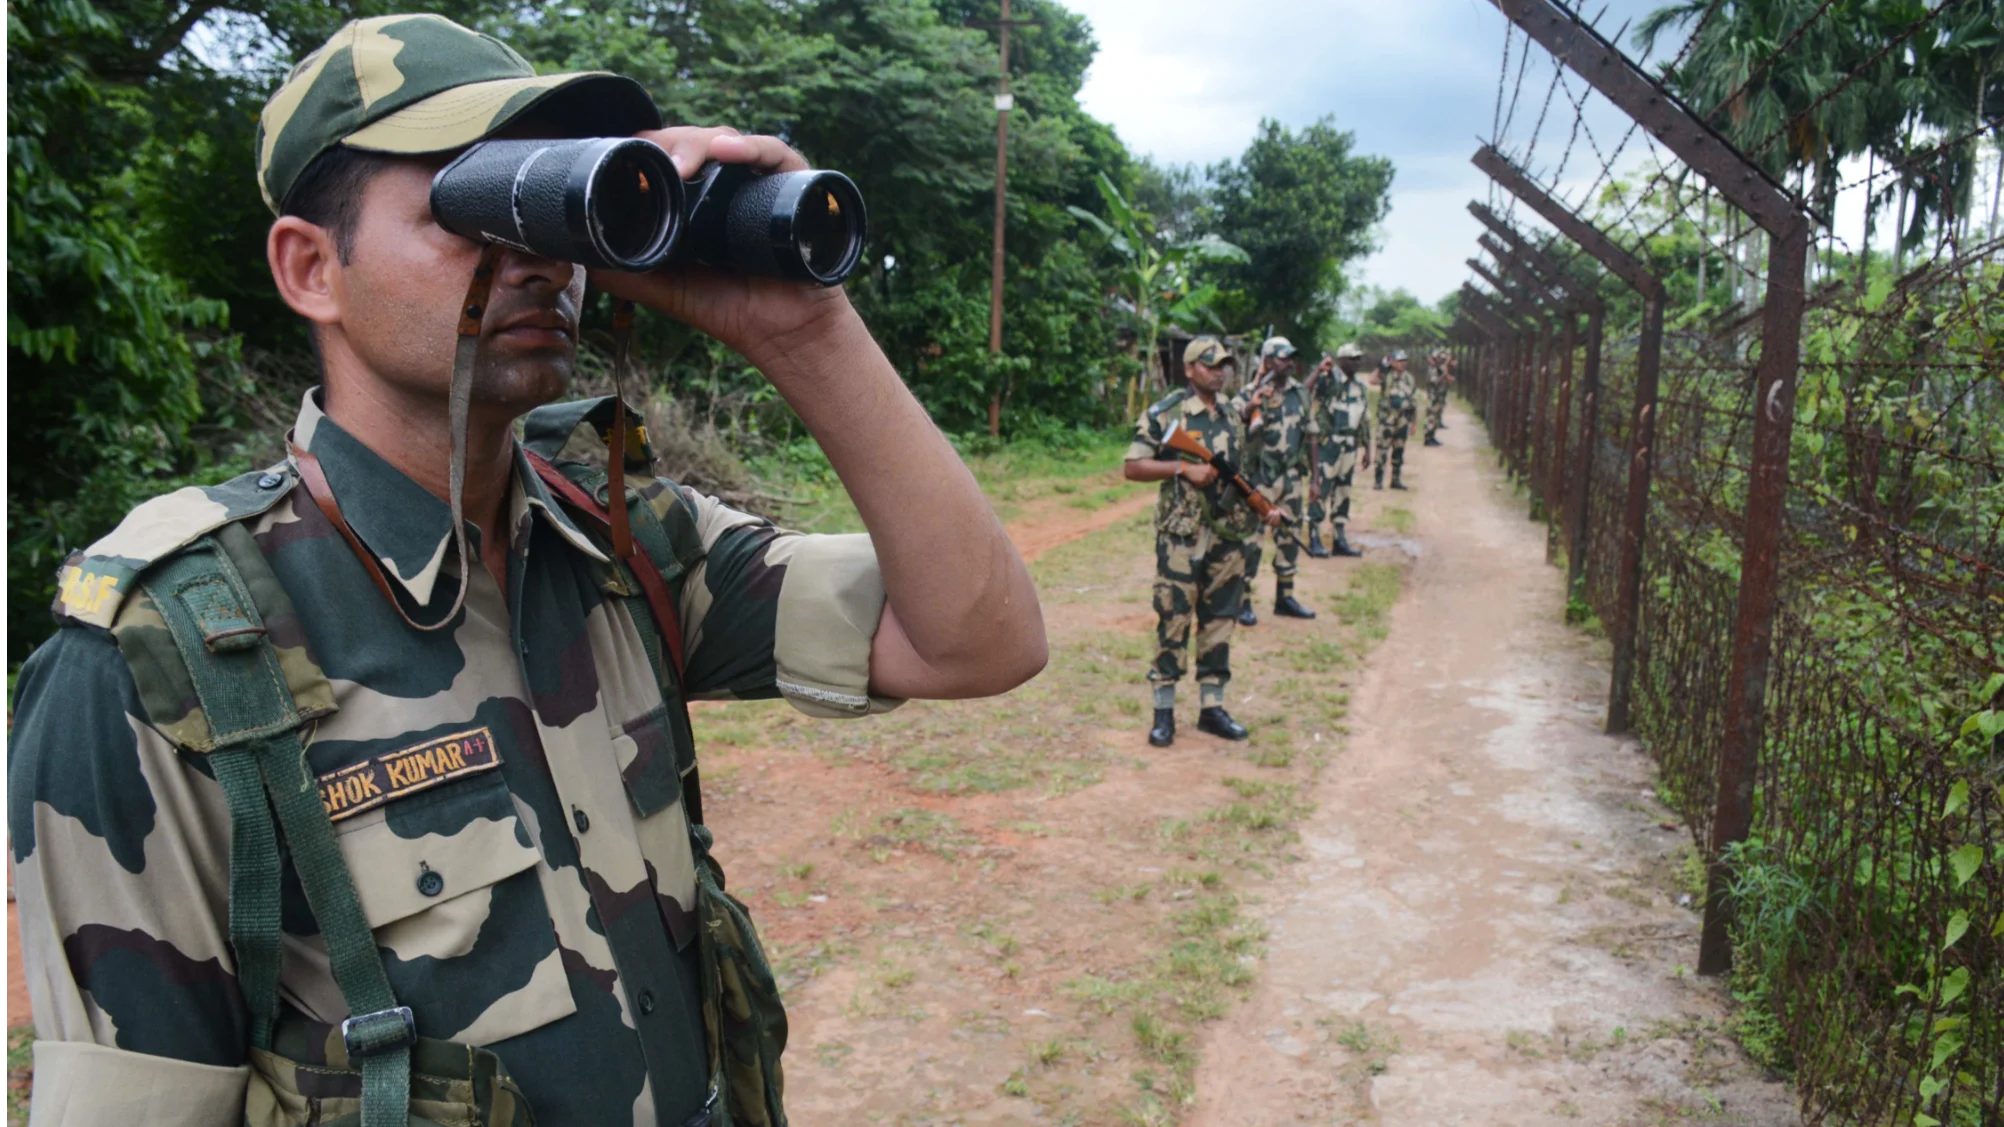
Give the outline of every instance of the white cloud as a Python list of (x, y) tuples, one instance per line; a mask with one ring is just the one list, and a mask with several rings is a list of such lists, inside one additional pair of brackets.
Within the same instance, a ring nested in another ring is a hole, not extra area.
[[(1464, 259), (1474, 252), (1478, 225), (1464, 208), (1469, 199), (1486, 198), (1489, 183), (1467, 161), (1491, 127), (1504, 33), (1504, 19), (1483, 0), (1168, 0), (1065, 0), (1092, 21), (1101, 49), (1080, 97), (1087, 111), (1113, 124), (1130, 147), (1164, 161), (1208, 164), (1240, 154), (1265, 116), (1296, 128), (1332, 113), (1339, 127), (1356, 133), (1359, 152), (1392, 158), (1397, 172), (1380, 251), (1352, 270), (1364, 281), (1387, 287), (1405, 286), (1429, 302), (1455, 289), (1468, 274)], [(1514, 133), (1528, 133), (1550, 87), (1549, 59), (1538, 52), (1523, 84)], [(1602, 26), (1612, 28), (1651, 9), (1662, 0), (1613, 0)], [(1610, 149), (1619, 133), (1604, 106), (1589, 116)], [(1573, 115), (1562, 98), (1553, 101), (1545, 136)]]

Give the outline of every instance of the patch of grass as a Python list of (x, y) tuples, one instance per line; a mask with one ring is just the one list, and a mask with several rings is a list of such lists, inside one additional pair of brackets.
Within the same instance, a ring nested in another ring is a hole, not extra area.
[(777, 872), (783, 879), (801, 881), (806, 881), (815, 872), (815, 865), (811, 863), (794, 863), (780, 866)]
[(956, 851), (974, 843), (974, 838), (961, 827), (957, 819), (951, 815), (922, 808), (900, 808), (881, 815), (876, 822), (875, 830), (864, 842), (876, 848), (897, 849), (922, 848), (945, 857), (953, 857)]
[(1006, 959), (1021, 950), (1021, 943), (998, 926), (991, 923), (981, 923), (970, 929), (970, 934), (985, 944), (989, 954), (994, 957)]
[(775, 978), (783, 992), (805, 983), (817, 977), (842, 957), (854, 953), (856, 949), (853, 945), (838, 943), (822, 943), (811, 946), (798, 946), (780, 943), (767, 939), (764, 944)]
[(1094, 899), (1101, 904), (1113, 904), (1123, 902), (1139, 902), (1147, 898), (1154, 886), (1145, 882), (1102, 889), (1094, 892)]
[(35, 1034), (32, 1026), (22, 1026), (8, 1030), (7, 1045), (7, 1120), (10, 1127), (26, 1123), (31, 1091), (33, 1059), (32, 1050)]
[(1400, 1052), (1400, 1042), (1396, 1035), (1374, 1031), (1365, 1021), (1352, 1022), (1336, 1035), (1337, 1043), (1354, 1054), (1357, 1066), (1367, 1075), (1381, 1075), (1389, 1068), (1389, 1057)]
[(1340, 621), (1354, 628), (1363, 640), (1373, 643), (1383, 639), (1388, 629), (1387, 619), (1402, 587), (1403, 571), (1399, 564), (1365, 563), (1353, 570), (1350, 586), (1337, 602), (1334, 612)]
[(1379, 521), (1396, 534), (1405, 535), (1413, 531), (1417, 523), (1416, 515), (1408, 509), (1401, 507), (1387, 507), (1379, 512)]
[(1235, 777), (1229, 777), (1221, 780), (1226, 786), (1240, 796), (1241, 801), (1230, 803), (1209, 813), (1207, 817), (1247, 831), (1262, 832), (1287, 828), (1312, 808), (1297, 798), (1301, 784)]
[(1291, 668), (1300, 673), (1326, 673), (1345, 669), (1352, 663), (1352, 659), (1343, 647), (1334, 642), (1314, 638), (1304, 646), (1291, 647), (1286, 653)]

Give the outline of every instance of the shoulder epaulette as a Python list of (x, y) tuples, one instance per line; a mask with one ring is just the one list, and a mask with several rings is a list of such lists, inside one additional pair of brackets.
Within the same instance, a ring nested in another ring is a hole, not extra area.
[(1188, 390), (1180, 388), (1172, 391), (1149, 407), (1148, 414), (1152, 417), (1159, 417), (1162, 413), (1179, 404), (1189, 396)]
[(51, 611), (59, 623), (75, 623), (109, 629), (142, 571), (226, 524), (263, 514), (285, 497), (298, 481), (288, 464), (267, 470), (250, 472), (216, 485), (187, 487), (151, 499), (134, 508), (113, 531), (84, 549), (71, 554), (59, 572), (57, 597)]

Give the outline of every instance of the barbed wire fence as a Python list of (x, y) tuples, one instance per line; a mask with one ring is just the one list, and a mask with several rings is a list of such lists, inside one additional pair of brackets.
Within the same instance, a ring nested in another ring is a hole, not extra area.
[[(1833, 0), (1810, 10), (1713, 106), (1689, 107), (1585, 18), (1554, 0), (1492, 0), (1509, 17), (1490, 140), (1476, 161), (1490, 175), (1484, 252), (1454, 330), (1461, 387), (1574, 577), (1573, 614), (1600, 621), (1616, 646), (1609, 728), (1637, 734), (1710, 868), (1701, 971), (1732, 970), (1735, 993), (1775, 1031), (1763, 1057), (1791, 1073), (1814, 1120), (1898, 1124), (2004, 1124), (2004, 578), (2004, 237), (1969, 204), (1944, 209), (1913, 244), (1901, 222), (1888, 248), (1873, 221), (1890, 193), (1955, 201), (1956, 170), (1997, 120), (1910, 141), (1898, 160), (1775, 179), (1764, 162), (1874, 66), (1938, 35), (1958, 0), (1931, 5), (1857, 69), (1740, 151), (1716, 131), (1795, 46), (1833, 31)], [(1695, 11), (1670, 69), (1683, 63), (1724, 3)]]

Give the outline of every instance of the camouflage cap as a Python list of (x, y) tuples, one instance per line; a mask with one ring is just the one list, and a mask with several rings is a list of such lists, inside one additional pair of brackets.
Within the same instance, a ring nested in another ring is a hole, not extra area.
[(551, 110), (558, 133), (576, 136), (622, 136), (662, 125), (659, 113), (646, 89), (635, 81), (602, 71), (538, 75), (532, 65), (508, 45), (436, 15), (406, 14), (355, 20), (342, 27), (330, 40), (298, 63), (260, 114), (256, 153), (258, 184), (268, 208), (279, 214), (295, 184), (314, 159), (337, 145), (381, 153), (417, 155), (452, 151), (491, 135), (538, 107)]
[(1195, 338), (1186, 347), (1183, 354), (1183, 360), (1186, 365), (1194, 363), (1216, 368), (1228, 364), (1236, 365), (1236, 359), (1225, 345), (1215, 336), (1204, 335)]
[(1272, 357), (1284, 358), (1293, 356), (1296, 352), (1295, 348), (1287, 338), (1279, 336), (1275, 336), (1267, 339), (1263, 344), (1260, 351), (1261, 359)]
[(1407, 352), (1401, 348), (1392, 352), (1389, 358), (1394, 361), (1404, 361), (1408, 359)]
[(1340, 346), (1336, 353), (1337, 358), (1356, 358), (1361, 359), (1364, 355), (1360, 346), (1352, 340)]

